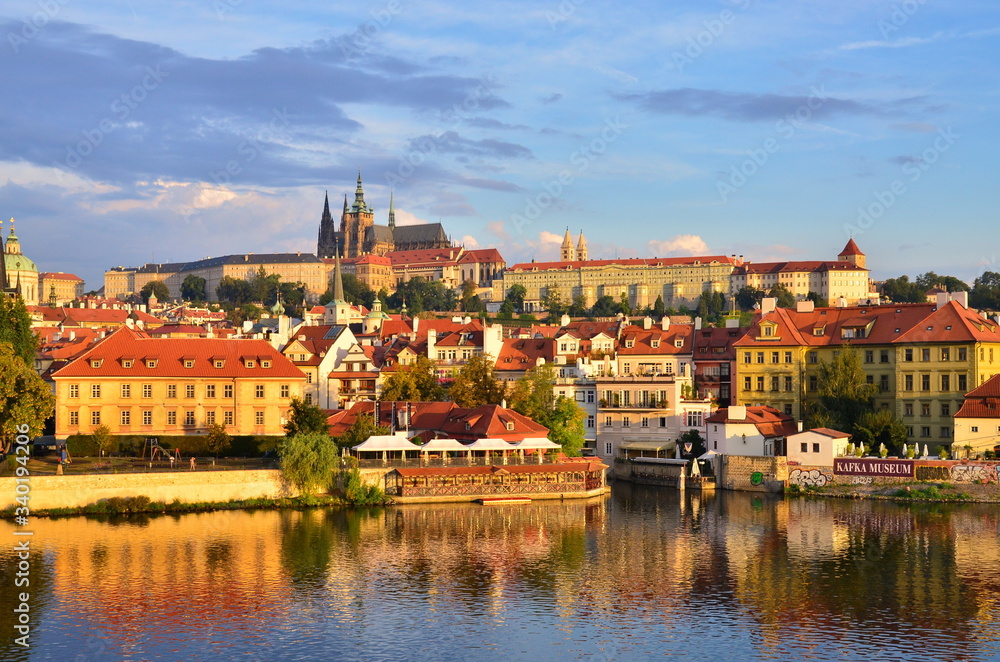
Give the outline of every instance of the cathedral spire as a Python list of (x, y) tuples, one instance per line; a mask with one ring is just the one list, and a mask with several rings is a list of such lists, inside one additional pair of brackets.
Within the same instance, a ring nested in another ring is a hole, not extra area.
[(322, 216), (322, 220), (331, 219), (331, 216), (329, 206), (328, 191), (325, 191), (324, 208)]
[(576, 257), (577, 261), (588, 261), (588, 249), (584, 235), (582, 229), (581, 229), (578, 243), (576, 253)]
[(340, 259), (339, 243), (338, 243), (335, 255), (334, 289), (333, 304), (342, 304), (346, 303), (344, 293), (343, 283)]
[(567, 227), (561, 247), (561, 260), (570, 262), (575, 261), (576, 258), (575, 251), (568, 226)]
[(368, 211), (367, 206), (364, 200), (364, 193), (361, 175), (361, 171), (359, 169), (358, 174), (354, 205), (353, 206), (352, 211)]
[(395, 229), (395, 221), (394, 202), (393, 193), (394, 192), (390, 191), (390, 200), (388, 218), (388, 227), (391, 229)]

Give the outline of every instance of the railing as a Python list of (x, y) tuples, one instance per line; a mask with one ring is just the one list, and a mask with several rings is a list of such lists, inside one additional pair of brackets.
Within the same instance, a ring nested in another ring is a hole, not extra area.
[(408, 468), (441, 467), (490, 466), (519, 465), (530, 465), (564, 463), (565, 461), (544, 456), (540, 463), (537, 456), (528, 456), (522, 461), (519, 457), (509, 456), (505, 462), (503, 458), (495, 457), (450, 458), (404, 459), (362, 459), (356, 461), (359, 468)]
[(619, 404), (609, 403), (603, 404), (599, 404), (599, 409), (630, 409), (634, 410), (641, 409), (661, 409), (666, 410), (670, 409), (669, 403), (665, 402), (655, 402), (653, 403), (641, 403)]
[(601, 488), (603, 484), (599, 479), (590, 479), (585, 481), (569, 482), (486, 484), (474, 484), (431, 486), (389, 486), (386, 491), (393, 496), (406, 497), (469, 496), (516, 495), (522, 495), (556, 493), (573, 493), (593, 490)]

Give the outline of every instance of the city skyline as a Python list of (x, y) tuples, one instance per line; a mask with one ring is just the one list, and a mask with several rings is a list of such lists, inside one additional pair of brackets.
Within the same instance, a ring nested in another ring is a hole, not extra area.
[(251, 252), (314, 251), (325, 191), (334, 209), (352, 191), (359, 168), (378, 223), (384, 223), (392, 190), (398, 225), (439, 221), (456, 242), (499, 249), (508, 263), (557, 259), (564, 230), (586, 233), (591, 259), (736, 253), (753, 260), (831, 260), (853, 234), (877, 279), (932, 270), (969, 281), (985, 270), (1000, 270), (990, 232), (996, 223), (997, 196), (988, 177), (996, 162), (997, 47), (1000, 11), (987, 2), (805, 2), (790, 8), (756, 1), (614, 5), (604, 2), (503, 3), (475, 11), (455, 3), (391, 1), (374, 5), (258, 7), (240, 0), (219, 0), (199, 8), (0, 3), (0, 82), (9, 93), (0, 130), (0, 217), (15, 217), (23, 249), (43, 270), (74, 272), (96, 289), (106, 268)]

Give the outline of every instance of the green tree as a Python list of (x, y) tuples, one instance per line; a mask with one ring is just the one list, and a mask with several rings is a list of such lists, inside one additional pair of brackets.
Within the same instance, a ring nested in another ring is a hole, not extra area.
[(513, 303), (509, 300), (504, 300), (501, 305), (499, 309), (498, 317), (501, 319), (512, 319), (515, 311), (515, 307)]
[(611, 295), (603, 295), (596, 300), (594, 305), (591, 310), (592, 317), (614, 317), (619, 311), (619, 306)]
[(339, 465), (339, 456), (337, 446), (326, 433), (308, 433), (285, 437), (278, 445), (281, 471), (283, 476), (305, 494), (328, 489), (332, 482), (334, 469)]
[[(678, 440), (681, 446), (681, 455), (690, 458), (697, 458), (707, 452), (703, 439), (697, 429), (691, 429), (681, 435)], [(692, 444), (690, 452), (685, 450), (687, 442)]]
[(436, 366), (426, 356), (418, 355), (413, 365), (403, 366), (397, 366), (397, 370), (389, 375), (383, 385), (380, 398), (385, 401), (418, 401), (423, 402), (440, 401), (444, 399), (444, 390), (438, 380)]
[(795, 308), (796, 304), (795, 297), (787, 287), (781, 283), (777, 283), (768, 291), (768, 296), (776, 299), (776, 306), (782, 308)]
[(970, 295), (970, 305), (975, 308), (993, 311), (1000, 310), (1000, 273), (989, 271), (985, 271), (981, 276), (975, 279)]
[(806, 296), (806, 299), (812, 301), (817, 308), (822, 307), (829, 307), (829, 301), (825, 298), (821, 297), (821, 295), (813, 291), (809, 291)]
[(202, 302), (206, 300), (206, 280), (203, 278), (194, 274), (188, 274), (185, 278), (181, 286), (181, 295), (182, 299), (192, 302)]
[(510, 301), (514, 308), (513, 312), (520, 313), (524, 311), (524, 301), (527, 294), (527, 290), (523, 285), (515, 284), (510, 287), (507, 292), (505, 297), (505, 301)]
[(360, 414), (356, 420), (343, 434), (336, 438), (336, 445), (342, 449), (348, 449), (360, 444), (372, 436), (389, 434), (391, 428), (384, 426), (376, 425), (371, 415), (365, 414)]
[(473, 408), (486, 404), (500, 404), (506, 396), (506, 390), (505, 383), (497, 379), (495, 372), (495, 363), (493, 358), (487, 355), (476, 354), (471, 357), (459, 371), (449, 390), (449, 395), (454, 402), (462, 407)]
[(161, 302), (166, 301), (170, 298), (168, 286), (163, 281), (157, 280), (153, 280), (148, 282), (141, 288), (140, 293), (144, 303), (147, 303), (151, 295), (156, 297)]
[[(854, 434), (862, 415), (873, 410), (873, 397), (878, 391), (878, 387), (867, 383), (860, 356), (853, 347), (845, 346), (831, 362), (819, 361), (817, 379), (819, 400), (814, 406), (808, 419), (809, 427), (831, 427), (840, 431)], [(825, 412), (826, 416), (819, 425), (816, 416)]]
[(265, 310), (253, 303), (246, 303), (227, 312), (227, 319), (237, 325), (241, 324), (245, 321), (258, 321)]
[(583, 295), (575, 295), (572, 300), (572, 302), (567, 311), (567, 314), (572, 317), (584, 317), (587, 313), (586, 300)]
[(33, 367), (38, 345), (38, 337), (31, 327), (31, 319), (23, 299), (19, 296), (14, 298), (0, 295), (0, 343), (9, 345), (16, 356), (28, 367)]
[(293, 396), (290, 405), (290, 412), (284, 427), (287, 436), (293, 436), (307, 434), (329, 434), (329, 426), (327, 416), (320, 407)]
[(546, 292), (541, 299), (541, 304), (544, 309), (548, 311), (547, 323), (554, 324), (559, 322), (562, 315), (566, 312), (567, 307), (563, 302), (559, 289), (553, 285), (546, 287)]
[(250, 301), (266, 305), (270, 304), (275, 300), (280, 287), (280, 274), (268, 274), (262, 264), (249, 284), (250, 289), (249, 296)]
[(522, 377), (516, 381), (510, 395), (510, 408), (528, 417), (549, 429), (549, 438), (554, 442), (560, 444), (567, 455), (577, 455), (582, 447), (585, 433), (585, 414), (575, 402), (563, 396), (556, 397), (554, 390), (556, 370), (552, 364), (544, 364), (529, 371)]
[(55, 402), (53, 394), (41, 377), (15, 353), (9, 344), (0, 342), (0, 373), (3, 377), (0, 381), (0, 451), (8, 454), (18, 434), (25, 434), (31, 438), (41, 435), (45, 420), (53, 415)]
[(853, 436), (854, 440), (873, 448), (883, 443), (888, 448), (900, 448), (907, 442), (907, 426), (897, 418), (892, 410), (887, 408), (865, 411), (860, 415)]
[(216, 295), (218, 300), (222, 302), (227, 302), (236, 305), (241, 305), (247, 303), (251, 300), (250, 295), (250, 284), (245, 280), (236, 278), (229, 276), (223, 276), (220, 280), (219, 284), (216, 289)]
[(759, 304), (764, 295), (762, 291), (752, 286), (744, 286), (736, 293), (735, 298), (737, 306), (742, 310), (746, 311), (753, 310), (755, 306)]
[(232, 439), (227, 432), (225, 425), (216, 423), (209, 426), (206, 442), (206, 447), (216, 458), (231, 447)]
[(117, 437), (111, 434), (110, 429), (105, 425), (100, 425), (91, 432), (92, 439), (99, 450), (100, 457), (102, 457), (114, 451), (117, 446)]
[(663, 317), (666, 311), (665, 306), (662, 295), (658, 295), (652, 307), (651, 312), (654, 318), (659, 319)]
[(926, 301), (926, 292), (931, 286), (925, 287), (917, 283), (910, 281), (908, 276), (903, 275), (897, 278), (891, 278), (886, 280), (883, 285), (883, 295), (892, 302), (897, 303), (920, 303)]

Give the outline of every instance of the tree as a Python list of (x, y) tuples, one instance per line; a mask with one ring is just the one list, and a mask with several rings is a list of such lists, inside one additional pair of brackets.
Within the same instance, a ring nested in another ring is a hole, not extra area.
[(380, 398), (386, 401), (416, 401), (427, 402), (444, 400), (444, 390), (438, 381), (435, 365), (425, 356), (419, 355), (413, 365), (405, 366), (398, 366), (396, 371), (387, 378), (383, 385)]
[(206, 280), (203, 278), (194, 274), (189, 274), (184, 280), (181, 286), (181, 296), (183, 300), (194, 302), (202, 302), (206, 300)]
[(595, 317), (613, 317), (619, 312), (619, 308), (612, 295), (603, 295), (596, 300), (594, 305), (591, 310), (591, 314)]
[(630, 304), (628, 296), (626, 292), (621, 292), (618, 308), (622, 315), (626, 316), (626, 317), (632, 314), (632, 308)]
[(157, 280), (153, 280), (148, 282), (141, 288), (140, 293), (144, 303), (147, 303), (151, 295), (156, 297), (160, 301), (165, 301), (170, 298), (168, 286), (163, 281)]
[(495, 374), (495, 365), (494, 360), (491, 356), (478, 354), (472, 356), (459, 371), (449, 391), (449, 395), (454, 402), (462, 407), (473, 408), (486, 404), (500, 404), (506, 396), (506, 388), (504, 383), (498, 380)]
[(582, 317), (587, 314), (587, 310), (585, 302), (586, 300), (583, 295), (575, 295), (567, 312), (572, 317)]
[(829, 303), (827, 299), (822, 297), (817, 293), (813, 291), (809, 291), (806, 296), (806, 299), (812, 301), (817, 308), (822, 307), (828, 307)]
[(651, 312), (654, 317), (658, 319), (663, 317), (666, 311), (662, 295), (658, 295), (652, 307)]
[(3, 377), (0, 381), (0, 451), (5, 453), (9, 452), (18, 435), (27, 435), (30, 439), (42, 434), (45, 420), (54, 414), (55, 399), (48, 386), (28, 364), (6, 343), (0, 343), (0, 373)]
[(372, 417), (367, 414), (360, 414), (355, 421), (343, 434), (336, 438), (336, 444), (340, 449), (350, 448), (363, 442), (373, 435), (388, 435), (391, 429), (385, 426), (376, 425)]
[[(681, 446), (681, 454), (686, 457), (693, 458), (697, 458), (704, 454), (707, 450), (704, 444), (704, 440), (696, 429), (690, 429), (680, 436), (678, 440)], [(685, 451), (687, 443), (691, 443), (691, 451)]]
[(891, 409), (884, 408), (865, 412), (859, 417), (854, 434), (854, 439), (861, 442), (870, 447), (875, 447), (882, 443), (889, 448), (900, 447), (907, 442), (907, 426), (897, 418)]
[(332, 481), (333, 471), (339, 464), (339, 456), (337, 446), (326, 433), (309, 433), (285, 437), (278, 445), (281, 471), (283, 476), (305, 494), (328, 489)]
[(776, 306), (782, 308), (794, 308), (796, 304), (795, 297), (787, 287), (781, 283), (777, 283), (768, 291), (768, 296), (776, 299)]
[(736, 293), (735, 298), (737, 306), (742, 310), (746, 311), (753, 310), (755, 306), (759, 304), (765, 293), (753, 286), (744, 286)]
[(250, 285), (246, 280), (234, 278), (230, 276), (223, 276), (220, 280), (219, 284), (216, 289), (216, 296), (219, 301), (231, 303), (235, 305), (241, 305), (250, 301)]
[(545, 288), (546, 292), (541, 299), (541, 304), (544, 309), (548, 311), (547, 322), (552, 324), (558, 323), (568, 307), (562, 302), (561, 293), (557, 287), (551, 285)]
[(209, 426), (208, 434), (206, 440), (206, 448), (217, 458), (221, 453), (230, 448), (232, 440), (231, 436), (227, 433), (225, 425), (216, 423)]
[(241, 324), (245, 321), (258, 321), (265, 310), (253, 303), (246, 303), (227, 312), (227, 319), (237, 325)]
[(524, 308), (524, 300), (527, 294), (527, 290), (523, 285), (515, 284), (510, 287), (507, 292), (505, 297), (505, 301), (510, 301), (514, 308), (514, 312), (523, 312)]
[[(345, 300), (349, 303), (356, 305), (362, 305), (371, 309), (377, 294), (363, 281), (359, 279), (353, 274), (342, 274), (342, 281)], [(334, 286), (332, 280), (328, 285), (326, 292), (320, 296), (319, 301), (320, 305), (325, 305), (333, 300)]]
[(916, 303), (925, 301), (925, 290), (910, 281), (908, 276), (904, 275), (897, 278), (891, 278), (886, 280), (883, 285), (883, 295), (892, 302), (897, 303)]
[(562, 396), (555, 397), (554, 390), (556, 368), (550, 364), (544, 364), (529, 371), (516, 382), (510, 396), (510, 408), (528, 417), (549, 429), (549, 439), (561, 445), (564, 453), (568, 455), (577, 455), (582, 447), (585, 434), (585, 413), (574, 401)]
[(706, 290), (699, 297), (697, 308), (697, 315), (702, 318), (704, 322), (719, 323), (722, 321), (722, 316), (725, 312), (726, 299), (724, 293)]
[(824, 412), (827, 416), (820, 425), (816, 424), (815, 414), (810, 412), (809, 427), (832, 427), (837, 430), (853, 434), (862, 415), (873, 410), (872, 398), (879, 391), (877, 386), (867, 383), (860, 356), (853, 347), (845, 346), (831, 362), (821, 361), (818, 367), (818, 385), (819, 401), (814, 407), (815, 412)]
[(0, 295), (0, 344), (6, 343), (11, 347), (14, 354), (28, 367), (33, 367), (38, 345), (38, 337), (31, 327), (31, 319), (23, 299), (19, 296), (14, 298)]
[(292, 436), (306, 434), (329, 434), (329, 426), (326, 414), (320, 408), (297, 397), (292, 397), (290, 405), (290, 413), (284, 427), (287, 436)]
[(101, 457), (113, 451), (117, 445), (117, 439), (106, 425), (100, 425), (92, 431), (91, 435), (94, 442), (97, 446)]
[(280, 274), (268, 274), (262, 264), (249, 284), (249, 301), (255, 302), (266, 305), (269, 304), (275, 300), (280, 287)]
[(995, 311), (1000, 310), (1000, 273), (989, 271), (985, 271), (981, 276), (975, 279), (970, 295), (970, 305), (975, 308)]
[(932, 271), (916, 276), (915, 282), (921, 294), (925, 296), (927, 291), (935, 287), (943, 289), (949, 292), (966, 291), (970, 289), (966, 283), (953, 276), (941, 276)]
[(513, 303), (509, 300), (504, 300), (500, 307), (499, 312), (499, 319), (512, 319), (515, 311), (515, 307)]

